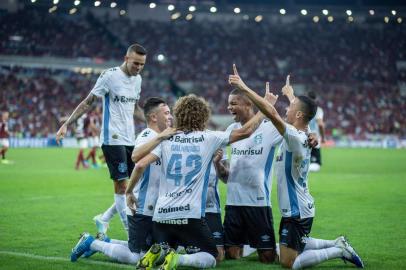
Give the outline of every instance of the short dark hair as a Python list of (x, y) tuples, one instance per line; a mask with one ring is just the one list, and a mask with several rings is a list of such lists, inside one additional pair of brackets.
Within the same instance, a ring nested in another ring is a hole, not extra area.
[(236, 95), (241, 97), (245, 101), (252, 106), (253, 106), (253, 103), (252, 102), (246, 95), (243, 91), (237, 88), (234, 88), (230, 93), (229, 95)]
[(149, 115), (160, 105), (162, 104), (166, 105), (167, 103), (162, 98), (158, 97), (151, 97), (146, 100), (143, 107), (144, 112), (144, 116), (147, 121), (149, 119)]
[(134, 52), (140, 55), (145, 55), (147, 54), (147, 50), (142, 46), (139, 44), (135, 43), (135, 44), (130, 45), (127, 50), (127, 54), (132, 53), (130, 52)]
[(298, 96), (297, 98), (299, 99), (300, 103), (300, 107), (301, 111), (305, 114), (305, 120), (308, 122), (313, 119), (316, 113), (317, 109), (317, 105), (315, 101), (310, 98), (306, 96)]
[(314, 100), (318, 99), (317, 98), (317, 96), (315, 92), (314, 91), (310, 91), (308, 94), (308, 97)]

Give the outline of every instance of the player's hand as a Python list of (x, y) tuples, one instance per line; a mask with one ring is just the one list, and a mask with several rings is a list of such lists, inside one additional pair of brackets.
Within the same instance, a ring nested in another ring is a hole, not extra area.
[(57, 132), (56, 135), (56, 141), (58, 145), (60, 145), (60, 141), (63, 139), (67, 132), (67, 125), (65, 124), (63, 124)]
[(318, 137), (316, 133), (309, 133), (308, 136), (308, 144), (310, 148), (315, 148), (318, 144)]
[(266, 82), (266, 89), (264, 98), (272, 105), (276, 105), (275, 104), (278, 98), (278, 95), (274, 95), (274, 94), (270, 92), (270, 89), (269, 82)]
[(213, 157), (213, 163), (217, 163), (221, 161), (223, 156), (223, 151), (222, 149), (218, 149), (218, 151), (217, 149)]
[(136, 198), (135, 199), (135, 195), (131, 192), (132, 193), (126, 193), (126, 202), (128, 207), (131, 211), (134, 216), (137, 206), (138, 202)]
[(248, 88), (246, 85), (242, 80), (239, 75), (235, 64), (233, 64), (233, 74), (231, 75), (229, 75), (229, 81), (228, 79), (229, 84), (241, 90), (244, 90)]
[(164, 140), (169, 138), (176, 134), (178, 131), (177, 129), (172, 127), (169, 127), (165, 129), (165, 130), (158, 134), (159, 138), (162, 140)]
[(286, 82), (282, 89), (282, 93), (288, 98), (290, 102), (292, 102), (294, 98), (294, 92), (292, 86), (290, 84), (290, 75), (287, 75)]

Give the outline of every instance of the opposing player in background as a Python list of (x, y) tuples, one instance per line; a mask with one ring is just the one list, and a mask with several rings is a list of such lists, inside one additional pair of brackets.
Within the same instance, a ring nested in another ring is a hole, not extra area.
[(362, 260), (344, 237), (339, 237), (334, 240), (325, 240), (308, 237), (312, 226), (315, 209), (313, 197), (309, 194), (308, 183), (308, 175), (310, 160), (310, 151), (307, 135), (309, 122), (316, 114), (317, 106), (313, 100), (304, 96), (293, 97), (286, 113), (286, 122), (284, 122), (274, 107), (245, 85), (239, 76), (234, 65), (234, 74), (229, 76), (229, 83), (244, 92), (265, 116), (269, 118), (283, 137), (283, 141), (280, 147), (276, 158), (275, 171), (278, 181), (278, 199), (280, 211), (282, 216), (279, 233), (280, 241), (280, 262), (283, 267), (297, 269), (313, 266), (330, 259), (341, 258), (354, 264), (360, 268), (364, 267)]
[(100, 118), (101, 114), (100, 111), (100, 107), (97, 106), (94, 110), (89, 113), (88, 120), (87, 135), (88, 143), (88, 147), (91, 149), (85, 159), (89, 164), (89, 158), (91, 161), (91, 166), (94, 168), (99, 168), (100, 165), (97, 163), (97, 159), (96, 157), (99, 146), (100, 122)]
[(6, 152), (8, 151), (9, 147), (9, 130), (8, 126), (9, 116), (9, 112), (5, 111), (1, 113), (0, 132), (0, 144), (1, 148), (0, 152), (1, 156), (1, 163), (4, 164), (8, 164), (12, 163), (10, 161), (6, 159)]
[(89, 167), (88, 163), (85, 159), (84, 156), (84, 151), (88, 148), (88, 144), (87, 131), (89, 123), (88, 115), (85, 113), (76, 121), (75, 134), (76, 139), (79, 146), (79, 151), (76, 160), (75, 165), (75, 169), (78, 170), (80, 169), (80, 164), (85, 170)]
[[(318, 146), (312, 149), (311, 154), (311, 162), (309, 168), (310, 171), (316, 172), (320, 170), (322, 164), (321, 155), (321, 144), (326, 142), (325, 141), (325, 128), (324, 119), (323, 121), (324, 114), (323, 109), (319, 106), (318, 105), (315, 117), (310, 121), (309, 126), (311, 130), (317, 134), (319, 141), (319, 142)], [(318, 101), (315, 93), (313, 92), (309, 92), (308, 96), (314, 100), (314, 101)]]
[[(210, 109), (205, 99), (191, 95), (179, 98), (174, 107), (175, 126), (179, 133), (167, 139), (171, 133), (165, 131), (146, 144), (136, 149), (133, 156), (137, 160), (144, 158), (137, 162), (137, 166), (144, 166), (160, 159), (162, 163), (162, 174), (158, 198), (153, 218), (153, 229), (156, 242), (140, 261), (138, 267), (142, 269), (151, 269), (164, 254), (165, 260), (160, 269), (170, 270), (175, 269), (179, 266), (189, 266), (199, 268), (208, 268), (216, 266), (217, 248), (205, 218), (206, 197), (213, 156), (216, 150), (236, 141), (248, 137), (255, 129), (263, 118), (260, 113), (239, 129), (222, 132), (206, 130), (210, 114)], [(189, 254), (182, 255), (176, 254), (174, 249), (179, 245), (184, 246)]]
[(103, 214), (99, 215), (94, 218), (99, 232), (105, 233), (111, 218), (118, 213), (125, 229), (128, 230), (128, 225), (125, 211), (126, 207), (125, 194), (128, 179), (134, 166), (131, 157), (135, 142), (134, 115), (138, 118), (144, 120), (142, 112), (139, 108), (138, 103), (140, 96), (142, 79), (140, 73), (145, 65), (147, 52), (140, 44), (133, 44), (128, 49), (121, 66), (111, 68), (104, 71), (98, 79), (94, 87), (89, 94), (77, 107), (67, 120), (58, 131), (56, 135), (56, 139), (58, 143), (65, 136), (68, 126), (73, 123), (82, 115), (90, 110), (99, 96), (103, 101), (103, 118), (100, 136), (101, 147), (106, 160), (114, 187), (114, 202)]
[[(111, 240), (100, 234), (95, 238), (87, 233), (84, 233), (78, 243), (74, 248), (71, 255), (71, 260), (75, 261), (84, 254), (84, 257), (89, 257), (98, 251), (120, 262), (125, 263), (134, 264), (138, 262), (139, 258), (145, 254), (152, 244), (152, 219), (159, 190), (159, 184), (161, 173), (161, 161), (157, 160), (156, 162), (147, 166), (136, 166), (133, 171), (126, 191), (127, 203), (127, 215), (129, 226), (129, 237), (128, 242), (111, 239)], [(144, 115), (147, 121), (147, 128), (142, 131), (137, 137), (135, 145), (135, 149), (150, 140), (171, 125), (172, 121), (172, 116), (168, 106), (163, 99), (154, 97), (146, 100), (144, 107)]]

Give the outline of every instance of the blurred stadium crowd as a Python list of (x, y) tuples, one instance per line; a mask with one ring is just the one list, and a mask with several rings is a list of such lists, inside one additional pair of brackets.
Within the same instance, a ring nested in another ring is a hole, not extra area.
[[(17, 12), (0, 15), (0, 55), (39, 56), (52, 56), (70, 58), (88, 58), (121, 61), (127, 45), (136, 42), (146, 47), (149, 54), (143, 77), (142, 98), (161, 96), (173, 102), (177, 95), (184, 93), (181, 86), (188, 82), (194, 92), (208, 99), (215, 114), (227, 114), (227, 98), (230, 88), (226, 82), (232, 63), (236, 63), (243, 78), (258, 92), (262, 92), (266, 81), (270, 80), (272, 90), (279, 92), (287, 74), (291, 73), (292, 81), (299, 91), (315, 91), (324, 110), (328, 134), (332, 135), (349, 134), (357, 138), (363, 138), (371, 133), (394, 134), (404, 137), (406, 133), (406, 117), (402, 116), (406, 108), (406, 95), (399, 85), (406, 84), (406, 66), (402, 69), (398, 63), (406, 60), (406, 29), (403, 24), (333, 22), (315, 23), (304, 21), (288, 24), (280, 24), (239, 20), (219, 22), (213, 21), (199, 22), (182, 20), (165, 22), (147, 21), (131, 21), (127, 18), (96, 17), (90, 13), (78, 15), (80, 20), (69, 15), (44, 13), (39, 10), (24, 9)], [(97, 74), (82, 74), (71, 71), (21, 67), (11, 67), (1, 66), (0, 71), (0, 109), (10, 111), (12, 135), (20, 137), (53, 135), (59, 125), (59, 119), (69, 113), (91, 89), (97, 78)], [(278, 109), (282, 110), (288, 101), (281, 98)], [(30, 23), (19, 18), (29, 18)]]

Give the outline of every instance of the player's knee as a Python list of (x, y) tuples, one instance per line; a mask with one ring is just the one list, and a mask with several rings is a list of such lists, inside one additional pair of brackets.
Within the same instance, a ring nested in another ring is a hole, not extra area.
[(276, 254), (274, 250), (268, 250), (264, 251), (258, 250), (259, 261), (262, 263), (274, 263), (276, 258)]
[(126, 181), (122, 180), (123, 181), (114, 181), (114, 184), (115, 194), (125, 194), (126, 189), (127, 185)]
[(227, 259), (240, 259), (241, 257), (241, 248), (239, 247), (228, 247), (226, 250), (225, 254)]
[(294, 259), (286, 257), (281, 257), (280, 260), (280, 265), (285, 268), (292, 268), (294, 261)]
[(218, 254), (216, 258), (217, 264), (222, 261), (224, 260), (225, 256), (225, 252), (223, 247), (217, 247)]

